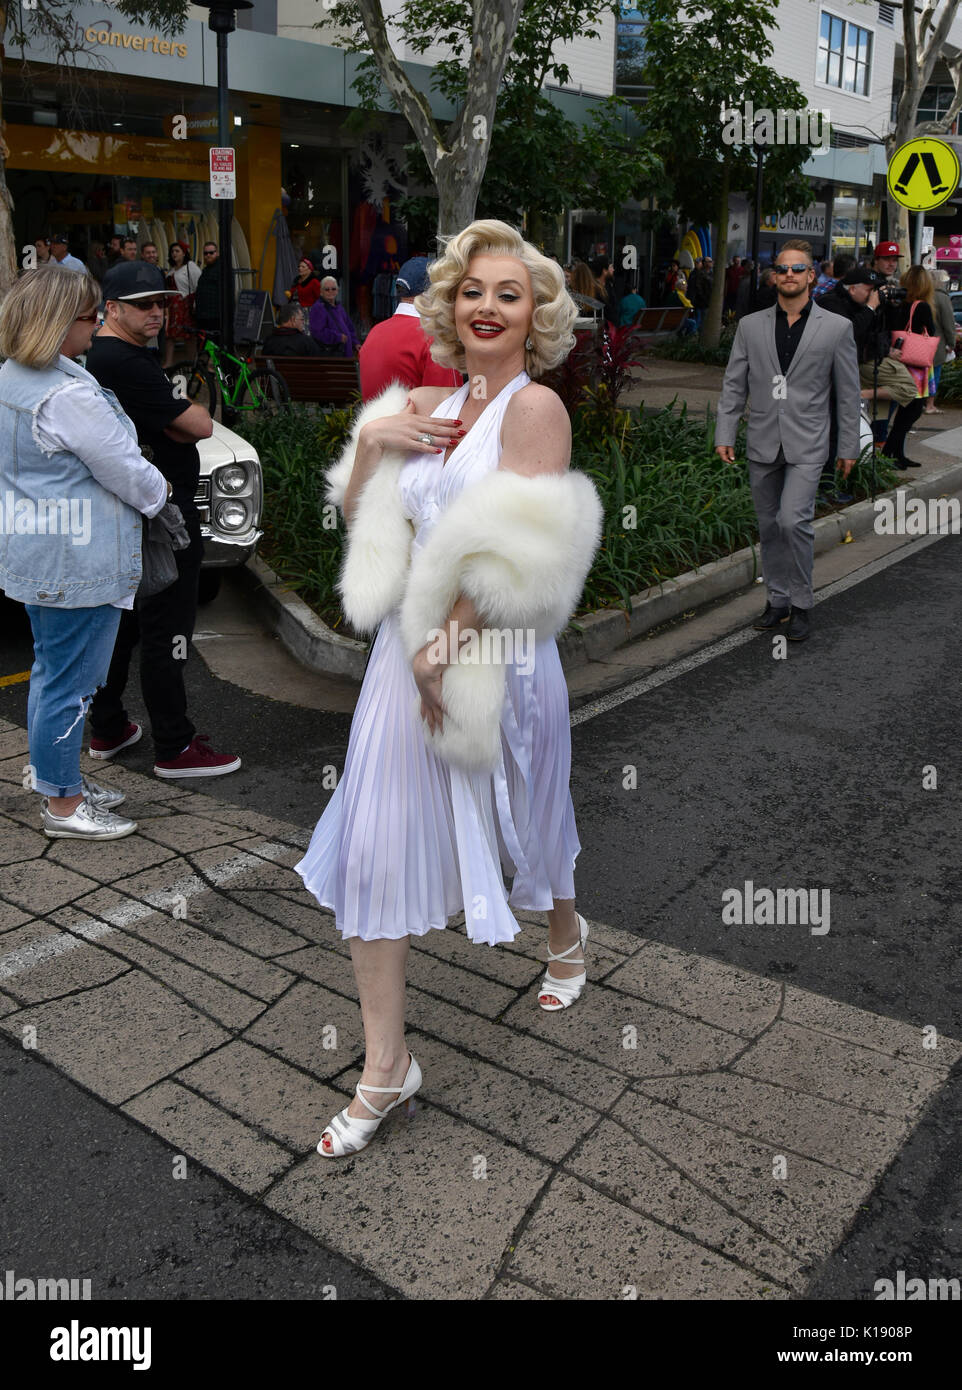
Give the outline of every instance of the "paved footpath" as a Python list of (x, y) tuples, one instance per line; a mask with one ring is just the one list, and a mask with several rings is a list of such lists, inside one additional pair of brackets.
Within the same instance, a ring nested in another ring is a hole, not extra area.
[(320, 1129), (353, 1091), (363, 1051), (349, 952), (292, 869), (308, 838), (302, 828), (115, 765), (107, 780), (126, 791), (141, 833), (108, 845), (48, 840), (37, 830), (35, 799), (20, 787), (27, 746), (23, 728), (0, 723), (0, 1027), (7, 1036), (207, 1170), (409, 1298), (658, 1298), (786, 1299), (800, 1294), (817, 1263), (832, 1250), (962, 1053), (960, 1042), (943, 1036), (937, 1051), (925, 1051), (916, 1027), (591, 920), (591, 984), (575, 1009), (548, 1016), (536, 1006), (546, 936), (541, 914), (521, 914), (526, 929), (512, 946), (496, 950), (470, 946), (461, 927), (414, 940), (409, 973), (409, 1039), (426, 1077), (414, 1120), (392, 1115), (368, 1149), (349, 1161), (329, 1162), (314, 1152)]

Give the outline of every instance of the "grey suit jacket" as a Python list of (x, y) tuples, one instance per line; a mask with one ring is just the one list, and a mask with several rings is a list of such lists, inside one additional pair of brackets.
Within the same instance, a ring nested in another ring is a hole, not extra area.
[(735, 444), (738, 423), (749, 395), (751, 400), (747, 437), (747, 458), (761, 462), (774, 462), (781, 447), (788, 463), (824, 463), (828, 456), (833, 384), (838, 424), (838, 458), (859, 457), (860, 379), (852, 325), (846, 318), (827, 312), (814, 303), (787, 373), (782, 376), (775, 340), (776, 306), (743, 317), (738, 325), (718, 407), (715, 438), (716, 446)]

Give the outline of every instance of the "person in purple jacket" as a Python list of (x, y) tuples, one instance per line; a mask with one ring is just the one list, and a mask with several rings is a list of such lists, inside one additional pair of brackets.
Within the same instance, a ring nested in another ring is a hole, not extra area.
[(338, 284), (334, 277), (328, 276), (321, 280), (321, 298), (310, 308), (309, 329), (311, 336), (322, 346), (322, 351), (352, 357), (356, 355), (359, 343), (355, 328), (344, 306), (337, 304)]

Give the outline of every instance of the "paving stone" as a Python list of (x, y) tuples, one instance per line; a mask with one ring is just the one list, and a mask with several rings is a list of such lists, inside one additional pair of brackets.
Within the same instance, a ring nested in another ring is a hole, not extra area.
[(777, 1017), (782, 999), (782, 986), (776, 982), (731, 967), (709, 958), (693, 955), (659, 943), (652, 942), (603, 978), (606, 986), (676, 1010), (691, 1017), (747, 1037), (754, 1037)]
[(303, 976), (353, 1001), (357, 1001), (357, 988), (351, 961), (339, 953), (319, 946), (301, 946), (298, 950), (278, 958), (278, 963), (295, 974)]
[(732, 1068), (739, 1073), (777, 1081), (788, 1088), (812, 1095), (820, 1095), (877, 1113), (881, 1112), (909, 1119), (917, 1115), (937, 1082), (935, 1074), (920, 1066), (895, 1059), (852, 1042), (842, 1042), (794, 1024), (778, 1023), (747, 1050)]
[[(8, 820), (0, 823), (0, 865), (11, 866), (23, 861), (40, 857), (51, 845), (51, 841), (40, 830)], [(8, 868), (4, 872), (4, 880), (12, 870)]]
[(289, 839), (295, 837), (305, 843), (286, 844), (279, 840), (258, 836), (238, 840), (236, 843), (238, 848), (257, 855), (271, 862), (291, 867), (302, 859), (310, 837), (307, 832), (300, 832), (292, 829), (288, 834)]
[(611, 1115), (655, 1150), (668, 1157), (711, 1194), (729, 1204), (793, 1253), (800, 1264), (809, 1265), (834, 1247), (869, 1189), (863, 1180), (796, 1155), (786, 1154), (787, 1178), (773, 1177), (774, 1161), (781, 1151), (671, 1109), (648, 1097), (629, 1092), (612, 1108)]
[(0, 993), (0, 1018), (4, 1017), (19, 1010), (21, 1006), (15, 999), (4, 993)]
[(46, 913), (88, 892), (98, 886), (94, 880), (54, 863), (49, 863), (44, 859), (19, 864), (3, 873), (3, 893), (7, 899), (35, 914)]
[(261, 957), (272, 958), (304, 946), (303, 938), (280, 926), (260, 913), (239, 905), (230, 894), (212, 891), (189, 898), (187, 908), (187, 920), (226, 938), (235, 944)]
[(591, 1059), (515, 1031), (503, 1022), (493, 1023), (478, 1015), (473, 1015), (415, 989), (408, 989), (406, 1019), (411, 1027), (503, 1066), (513, 1074), (544, 1083), (561, 1093), (590, 1106), (607, 1107), (625, 1088), (627, 1081), (612, 1068), (598, 1065)]
[(407, 973), (408, 987), (424, 990), (460, 1007), (493, 1019), (499, 1016), (517, 997), (516, 992), (492, 980), (462, 971), (456, 967), (425, 952), (409, 951)]
[(544, 968), (530, 958), (516, 953), (472, 943), (467, 938), (463, 926), (456, 927), (449, 924), (444, 930), (433, 930), (420, 937), (412, 938), (411, 951), (425, 951), (465, 970), (496, 980), (514, 989), (526, 988), (539, 978)]
[[(296, 1223), (320, 1241), (361, 1264), (400, 1292), (417, 1299), (477, 1299), (485, 1293), (522, 1212), (533, 1200), (551, 1170), (546, 1165), (477, 1130), (467, 1122), (422, 1105), (410, 1122), (399, 1111), (386, 1117), (372, 1142), (359, 1154), (343, 1159), (328, 1159), (314, 1153), (299, 1163), (264, 1196), (265, 1205)], [(477, 1177), (483, 1159), (487, 1177)]]
[[(547, 965), (548, 926), (546, 913), (511, 909), (523, 929), (512, 942), (501, 945), (496, 949), (509, 949), (529, 956)], [(610, 927), (586, 916), (589, 925), (588, 950), (597, 949), (618, 958), (624, 958), (633, 954), (647, 944), (644, 938)], [(463, 912), (457, 920), (463, 921)]]
[(31, 914), (18, 907), (0, 900), (0, 932), (4, 933), (21, 925), (26, 922), (33, 920)]
[(0, 731), (0, 759), (7, 759), (21, 754), (26, 760), (29, 756), (29, 740), (26, 730), (17, 726), (13, 726), (8, 729)]
[(303, 1154), (314, 1150), (327, 1122), (347, 1104), (346, 1094), (321, 1083), (280, 1059), (238, 1039), (178, 1073), (178, 1079), (236, 1115), (257, 1130), (263, 1131), (289, 1148)]
[(54, 1065), (111, 1104), (119, 1103), (221, 1044), (230, 1037), (223, 1029), (196, 1012), (165, 987), (138, 971), (130, 971), (112, 982), (57, 1001), (22, 1010), (13, 1021), (0, 1020), (0, 1027), (19, 1036), (23, 1025), (37, 1026), (37, 1050)]
[(527, 1300), (544, 1301), (545, 1296), (517, 1280), (499, 1279), (487, 1295), (487, 1299), (499, 1301), (514, 1301)]
[(936, 1048), (925, 1048), (922, 1027), (891, 1019), (794, 987), (786, 987), (782, 1019), (788, 1023), (794, 1023), (884, 1052), (891, 1056), (944, 1073), (962, 1056), (962, 1042), (943, 1035), (939, 1029)]
[(216, 799), (205, 794), (193, 792), (189, 794), (187, 809), (193, 814), (204, 816), (228, 825), (232, 825), (270, 839), (288, 840), (293, 844), (299, 844), (305, 833), (304, 828), (295, 824), (264, 815), (251, 809)]
[(41, 798), (35, 793), (24, 789), (18, 780), (16, 787), (8, 782), (0, 782), (0, 833), (4, 833), (14, 825), (22, 825), (32, 830), (39, 830), (41, 822)]
[(15, 783), (22, 786), (23, 771), (27, 760), (23, 753), (14, 756), (10, 756), (0, 759), (0, 782)]
[(509, 1278), (514, 1274), (544, 1289), (547, 1297), (569, 1299), (625, 1299), (630, 1289), (638, 1299), (764, 1299), (785, 1297), (784, 1293), (734, 1263), (616, 1203), (560, 1172), (542, 1199), (503, 1273)]
[(294, 1162), (289, 1153), (234, 1117), (173, 1081), (164, 1081), (120, 1108), (180, 1150), (249, 1194), (259, 1193)]
[(731, 1201), (708, 1195), (672, 1164), (685, 1168), (686, 1153), (674, 1149), (666, 1159), (657, 1155), (644, 1143), (611, 1120), (603, 1120), (565, 1164), (565, 1170), (606, 1189), (610, 1197), (644, 1215), (648, 1215), (715, 1249), (719, 1253), (753, 1269), (760, 1277), (799, 1289), (804, 1285), (797, 1260), (730, 1209)]
[(237, 837), (238, 833), (234, 827), (220, 825), (208, 819), (187, 813), (181, 813), (178, 806), (174, 814), (164, 818), (148, 819), (143, 822), (142, 832), (145, 836), (182, 854), (198, 849), (205, 849), (221, 844), (226, 845), (232, 843)]
[[(289, 1060), (315, 1076), (328, 1078), (342, 1071), (354, 1060), (363, 1055), (363, 1035), (359, 1005), (353, 1001), (307, 981), (296, 983), (279, 1001), (269, 1007), (244, 1034), (245, 1039)], [(327, 1039), (336, 1042), (336, 1046), (324, 1046)], [(335, 1033), (326, 1033), (333, 1026)]]
[(81, 758), (81, 771), (96, 781), (123, 791), (138, 803), (162, 803), (179, 801), (185, 797), (186, 791), (177, 782), (164, 780), (151, 775), (138, 772), (128, 767), (118, 758), (108, 760), (92, 759), (84, 753)]
[[(44, 841), (51, 846), (46, 860), (83, 873), (105, 884), (123, 880), (145, 869), (169, 860), (172, 856), (171, 850), (136, 831), (123, 839), (99, 843), (68, 840)], [(136, 817), (141, 832), (150, 823)], [(124, 803), (118, 813), (126, 816), (130, 810)]]
[(350, 958), (350, 947), (336, 928), (333, 914), (320, 906), (302, 887), (296, 894), (266, 890), (236, 889), (232, 887), (227, 895), (234, 901), (249, 910), (263, 915), (302, 939), (316, 943)]
[(116, 929), (103, 941), (124, 959), (140, 966), (194, 1006), (231, 1030), (240, 1030), (249, 1025), (265, 1008), (263, 1001), (217, 979), (210, 974), (168, 954), (128, 932)]
[[(186, 858), (176, 855), (161, 864), (129, 877), (122, 882), (125, 895), (152, 908), (170, 912), (175, 905), (183, 905), (180, 900), (186, 900), (186, 910), (189, 916), (191, 906), (197, 899), (212, 892), (211, 886)], [(212, 853), (225, 859), (231, 856), (232, 850), (229, 845), (221, 849), (215, 849)]]
[(47, 923), (35, 922), (6, 933), (0, 951), (0, 977), (8, 993), (23, 1004), (28, 1005), (107, 982), (128, 969), (128, 965), (107, 952)]
[(540, 986), (535, 986), (505, 1013), (504, 1022), (515, 1028), (548, 1039), (632, 1077), (703, 1070), (725, 1065), (745, 1046), (742, 1038), (672, 1011), (614, 991), (590, 981), (575, 1007), (547, 1014), (536, 1002)]
[(129, 929), (132, 934), (148, 941), (181, 958), (213, 976), (266, 1002), (274, 999), (292, 983), (291, 972), (234, 946), (217, 940), (188, 922), (172, 918), (167, 914), (155, 912)]
[(272, 888), (281, 887), (293, 890), (302, 886), (300, 878), (290, 868), (272, 863), (247, 851), (238, 850), (231, 847), (198, 850), (190, 855), (195, 868), (202, 870), (218, 885), (232, 890), (242, 888)]
[[(551, 1162), (558, 1162), (598, 1119), (597, 1112), (563, 1096), (553, 1090), (504, 1071), (502, 1067), (466, 1057), (455, 1048), (413, 1032), (409, 1038), (409, 1048), (418, 1061), (425, 1079), (419, 1095), (502, 1137), (507, 1142), (525, 1149)], [(352, 1087), (362, 1074), (344, 1077), (344, 1084)]]
[(884, 1168), (904, 1138), (906, 1127), (903, 1119), (873, 1114), (732, 1072), (713, 1072), (695, 1076), (638, 1081), (633, 1088), (666, 1104), (747, 1136), (779, 1153), (789, 1151), (837, 1167), (849, 1173), (873, 1179)]

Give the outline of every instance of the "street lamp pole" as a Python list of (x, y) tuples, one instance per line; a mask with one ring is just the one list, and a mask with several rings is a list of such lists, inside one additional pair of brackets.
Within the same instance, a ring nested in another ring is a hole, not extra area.
[[(201, 1), (202, 7), (209, 9), (208, 26), (216, 36), (217, 62), (218, 144), (222, 147), (233, 146), (233, 133), (229, 123), (228, 36), (236, 28), (236, 11), (254, 8), (251, 0), (210, 0), (205, 4)], [(220, 315), (221, 344), (229, 351), (233, 351), (234, 288), (231, 228), (234, 199), (218, 199), (218, 224), (220, 283)]]
[(752, 253), (753, 267), (750, 288), (750, 310), (754, 312), (757, 305), (759, 273), (759, 248), (760, 224), (762, 213), (764, 142), (760, 140), (757, 127), (753, 126), (752, 139), (756, 162), (756, 175), (752, 240)]

